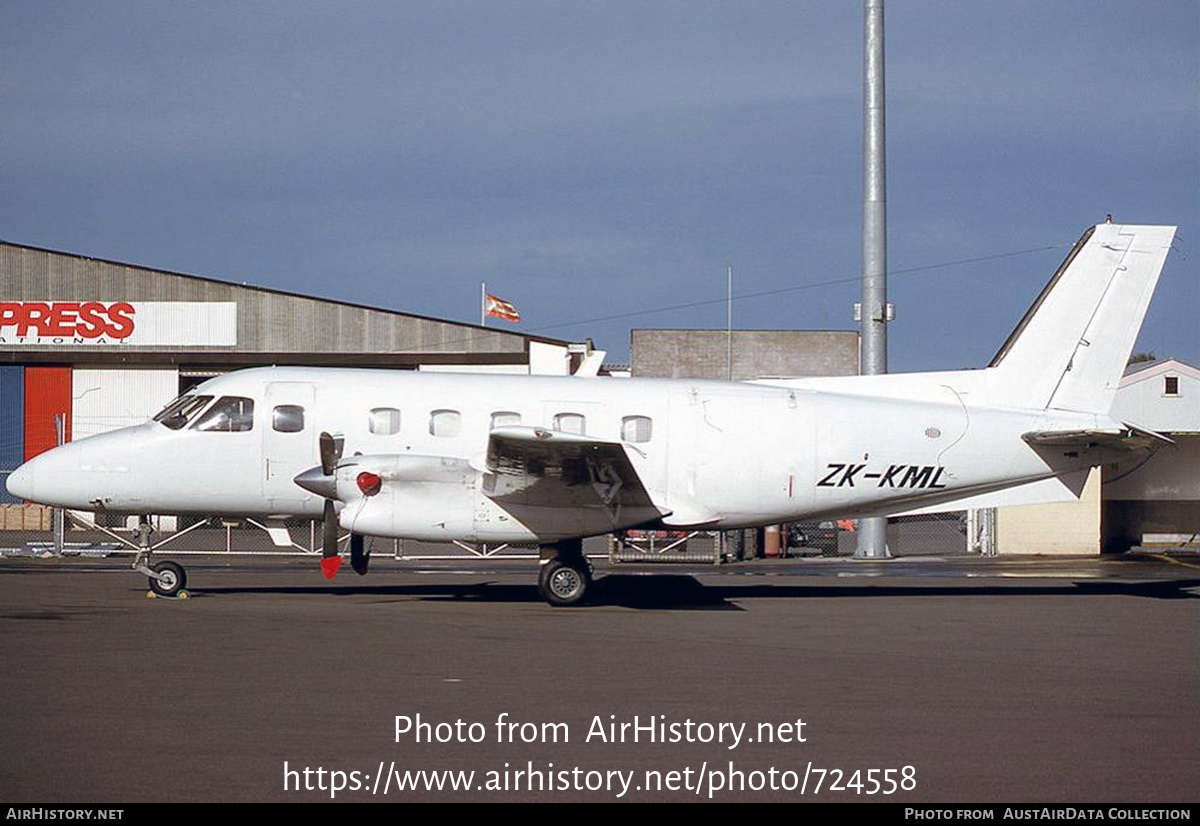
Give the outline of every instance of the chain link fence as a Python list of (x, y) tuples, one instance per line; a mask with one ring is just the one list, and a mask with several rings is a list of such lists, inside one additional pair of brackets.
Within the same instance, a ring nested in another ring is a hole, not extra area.
[[(727, 531), (627, 531), (622, 534), (585, 540), (585, 552), (592, 556), (607, 556), (611, 562), (714, 563), (768, 557), (807, 558), (853, 557), (857, 543), (856, 523), (851, 520), (792, 523), (774, 537), (764, 530)], [(285, 530), (250, 519), (155, 517), (148, 538), (149, 546), (159, 554), (233, 554), (320, 555), (321, 524), (308, 520), (290, 520)], [(69, 515), (64, 521), (59, 548), (54, 531), (54, 509), (30, 504), (0, 504), (0, 556), (95, 555), (135, 552), (140, 540), (136, 517), (100, 519), (95, 527), (89, 525), (92, 514)], [(987, 510), (888, 519), (888, 549), (893, 556), (952, 556), (988, 553), (995, 525)], [(408, 559), (525, 557), (538, 555), (536, 545), (438, 543), (367, 537), (372, 554)]]

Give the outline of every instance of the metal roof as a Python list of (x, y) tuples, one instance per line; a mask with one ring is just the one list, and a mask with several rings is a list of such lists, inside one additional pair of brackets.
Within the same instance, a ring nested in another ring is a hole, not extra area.
[(236, 343), (224, 346), (133, 347), (83, 347), (66, 344), (4, 342), (0, 335), (0, 362), (93, 361), (248, 364), (259, 363), (346, 363), (402, 366), (454, 362), (487, 364), (526, 363), (531, 341), (565, 347), (566, 341), (338, 300), (292, 293), (281, 290), (7, 242), (0, 242), (0, 301), (103, 301), (213, 303), (236, 303)]

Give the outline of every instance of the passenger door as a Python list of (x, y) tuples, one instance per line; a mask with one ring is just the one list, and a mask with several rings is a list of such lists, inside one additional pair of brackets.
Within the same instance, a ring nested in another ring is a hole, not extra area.
[(279, 513), (304, 513), (303, 504), (318, 497), (293, 483), (294, 476), (318, 464), (317, 440), (318, 436), (313, 419), (315, 395), (315, 385), (305, 382), (272, 382), (267, 385), (263, 417), (263, 465), (262, 472), (263, 492), (272, 508)]

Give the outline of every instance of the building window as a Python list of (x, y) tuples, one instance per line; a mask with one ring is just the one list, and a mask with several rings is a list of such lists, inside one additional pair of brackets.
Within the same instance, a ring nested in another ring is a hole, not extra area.
[(438, 437), (455, 437), (459, 435), (461, 430), (461, 414), (455, 410), (442, 409), (432, 411), (430, 418), (429, 431), (431, 435)]
[(378, 435), (394, 435), (400, 431), (400, 410), (393, 408), (375, 408), (370, 411), (369, 424), (370, 433)]
[(650, 441), (652, 434), (652, 420), (645, 416), (627, 416), (622, 419), (621, 432), (621, 439), (626, 442), (639, 443)]
[(491, 414), (491, 430), (502, 427), (519, 426), (521, 423), (521, 416), (519, 413), (510, 411), (499, 411)]
[(304, 428), (304, 407), (295, 405), (281, 405), (275, 407), (272, 414), (272, 427), (276, 432), (289, 433), (301, 432)]
[(219, 399), (191, 428), (199, 431), (222, 432), (241, 432), (250, 431), (253, 426), (254, 401), (250, 398), (226, 396)]
[(1179, 380), (1178, 376), (1164, 376), (1164, 394), (1168, 396), (1179, 396)]
[(582, 414), (574, 413), (561, 413), (554, 416), (553, 423), (553, 429), (558, 432), (581, 435), (586, 434), (586, 422), (585, 418)]

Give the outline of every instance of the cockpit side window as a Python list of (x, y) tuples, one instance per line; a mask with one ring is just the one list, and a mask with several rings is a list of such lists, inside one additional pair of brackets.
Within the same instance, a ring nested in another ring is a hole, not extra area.
[(252, 430), (254, 403), (252, 399), (243, 397), (223, 396), (192, 426), (192, 429), (202, 431), (233, 432), (243, 432)]
[(183, 429), (212, 399), (212, 395), (184, 395), (179, 397), (154, 416), (153, 421), (160, 423), (169, 428), (175, 430)]

